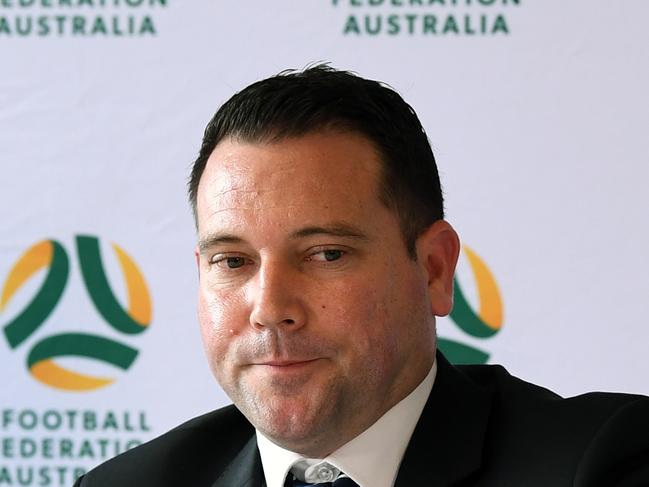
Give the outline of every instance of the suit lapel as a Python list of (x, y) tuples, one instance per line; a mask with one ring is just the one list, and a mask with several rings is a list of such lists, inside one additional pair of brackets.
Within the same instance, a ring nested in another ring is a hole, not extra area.
[(433, 389), (416, 427), (401, 464), (395, 487), (408, 487), (414, 485), (429, 485), (439, 487), (452, 485), (465, 478), (480, 467), (482, 459), (482, 449), (492, 403), (492, 392), (477, 386), (452, 365), (438, 352), (437, 356), (438, 370)]
[(265, 484), (261, 462), (254, 433), (250, 439), (230, 463), (227, 468), (212, 485), (212, 487), (265, 487)]

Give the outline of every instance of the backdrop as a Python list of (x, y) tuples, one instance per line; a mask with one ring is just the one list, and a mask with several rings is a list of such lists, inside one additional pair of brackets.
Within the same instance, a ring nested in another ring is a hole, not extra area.
[(283, 70), (321, 61), (390, 83), (418, 111), (436, 153), (447, 200), (447, 215), (462, 237), (464, 248), (456, 281), (456, 309), (437, 324), (442, 346), (455, 361), (503, 363), (511, 372), (568, 396), (593, 389), (649, 393), (648, 209), (649, 149), (647, 144), (649, 67), (646, 1), (562, 0), (188, 0), (0, 0), (0, 379), (0, 485), (70, 485), (76, 475), (115, 454), (159, 434), (183, 420), (229, 402), (207, 370), (195, 315), (197, 275), (193, 254), (195, 235), (185, 191), (190, 162), (196, 157), (205, 124), (223, 101), (249, 83)]

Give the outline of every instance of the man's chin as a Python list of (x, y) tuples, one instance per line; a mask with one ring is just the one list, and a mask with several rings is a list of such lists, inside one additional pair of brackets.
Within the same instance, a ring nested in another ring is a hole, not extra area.
[(259, 431), (276, 444), (292, 451), (298, 451), (304, 445), (313, 445), (314, 441), (327, 430), (332, 430), (326, 426), (329, 411), (324, 411), (317, 407), (310, 407), (303, 401), (285, 400), (266, 403), (264, 408), (246, 412), (242, 410), (248, 419)]

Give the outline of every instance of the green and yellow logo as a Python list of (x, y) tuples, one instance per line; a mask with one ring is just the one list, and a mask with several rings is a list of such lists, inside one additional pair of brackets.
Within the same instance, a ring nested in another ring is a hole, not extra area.
[[(13, 266), (4, 284), (0, 298), (0, 312), (4, 312), (18, 291), (40, 271), (45, 271), (45, 278), (35, 295), (21, 311), (2, 328), (10, 349), (17, 349), (43, 325), (61, 300), (68, 281), (70, 266), (69, 257), (64, 247), (56, 240), (44, 240), (35, 244), (24, 253)], [(138, 354), (137, 350), (125, 344), (109, 338), (93, 334), (69, 332), (49, 336), (41, 339), (32, 346), (27, 357), (27, 366), (31, 375), (43, 384), (66, 391), (87, 391), (103, 387), (114, 382), (115, 378), (95, 376), (60, 364), (60, 359), (73, 357), (89, 359), (111, 365), (123, 370), (129, 369)], [(118, 332), (130, 335), (142, 333), (151, 322), (152, 314), (151, 298), (143, 275), (131, 257), (118, 244), (111, 244), (126, 284), (127, 304), (126, 309), (121, 305), (111, 289), (103, 264), (98, 237), (80, 235), (75, 238), (77, 256), (84, 285), (95, 308), (108, 325)]]
[[(454, 282), (454, 306), (450, 316), (451, 320), (466, 334), (477, 339), (488, 339), (499, 332), (503, 324), (503, 304), (501, 295), (496, 281), (488, 266), (477, 253), (465, 245), (463, 249), (476, 283), (479, 305), (477, 313), (468, 301), (456, 275)], [(446, 338), (438, 338), (438, 345), (447, 358), (454, 363), (474, 363), (485, 364), (489, 358), (489, 353), (470, 345)]]

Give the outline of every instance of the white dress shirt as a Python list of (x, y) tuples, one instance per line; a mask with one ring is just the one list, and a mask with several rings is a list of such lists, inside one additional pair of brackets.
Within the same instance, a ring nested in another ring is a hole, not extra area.
[(388, 411), (365, 431), (323, 459), (306, 459), (302, 456), (278, 446), (256, 430), (257, 440), (267, 487), (283, 487), (287, 475), (295, 463), (314, 465), (325, 462), (339, 470), (352, 479), (361, 487), (393, 487), (404, 453), (434, 384), (437, 368), (436, 360), (428, 374), (412, 392)]

